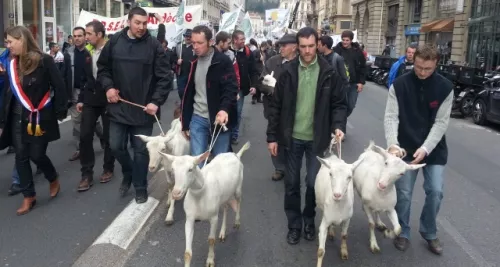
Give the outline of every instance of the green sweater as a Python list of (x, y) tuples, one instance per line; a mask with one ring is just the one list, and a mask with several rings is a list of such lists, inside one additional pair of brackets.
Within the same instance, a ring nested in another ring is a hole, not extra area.
[(292, 138), (308, 141), (313, 141), (313, 125), (317, 85), (320, 69), (316, 56), (313, 62), (306, 67), (300, 58), (299, 59), (300, 64), (298, 71), (298, 85), (296, 109)]

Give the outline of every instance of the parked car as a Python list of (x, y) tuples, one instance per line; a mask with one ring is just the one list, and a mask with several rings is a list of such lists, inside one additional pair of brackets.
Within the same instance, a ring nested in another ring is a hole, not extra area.
[(486, 124), (489, 122), (500, 124), (500, 73), (491, 78), (486, 80), (484, 90), (480, 91), (474, 101), (473, 119), (475, 124), (482, 125)]

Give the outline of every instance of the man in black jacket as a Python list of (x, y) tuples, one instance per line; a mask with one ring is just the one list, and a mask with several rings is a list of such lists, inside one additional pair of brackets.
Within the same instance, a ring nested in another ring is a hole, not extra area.
[[(213, 147), (212, 152), (214, 156), (218, 154), (228, 152), (230, 144), (230, 138), (231, 130), (237, 122), (236, 103), (238, 88), (233, 64), (230, 58), (210, 45), (210, 41), (212, 38), (212, 31), (206, 26), (196, 26), (192, 32), (192, 37), (194, 50), (198, 58), (194, 62), (190, 72), (182, 107), (182, 129), (185, 136), (190, 139), (191, 155), (196, 156), (200, 155), (207, 151), (209, 143), (209, 136), (218, 128), (214, 127), (214, 123), (226, 125), (229, 128), (227, 132), (221, 131)], [(200, 163), (201, 168), (204, 163)]]
[(249, 47), (245, 45), (245, 33), (239, 30), (235, 30), (232, 35), (232, 45), (231, 50), (235, 53), (237, 62), (238, 62), (240, 75), (240, 90), (239, 95), (240, 97), (237, 103), (237, 121), (232, 131), (232, 135), (231, 139), (233, 144), (237, 144), (239, 135), (239, 128), (242, 114), (244, 99), (248, 94), (255, 94), (256, 90), (255, 87), (258, 81), (260, 74), (257, 70), (256, 65), (256, 60), (254, 56)]
[(113, 176), (115, 158), (114, 160), (109, 144), (109, 120), (105, 113), (106, 103), (106, 94), (101, 85), (96, 82), (97, 72), (97, 61), (106, 42), (105, 38), (105, 30), (104, 25), (100, 22), (96, 20), (89, 22), (86, 26), (86, 39), (94, 48), (92, 55), (88, 54), (88, 59), (85, 63), (84, 74), (84, 85), (80, 91), (77, 109), (81, 114), (80, 151), (80, 158), (82, 177), (78, 187), (78, 192), (87, 191), (93, 184), (93, 168), (95, 164), (95, 158), (93, 146), (93, 136), (99, 117), (101, 117), (103, 126), (103, 138), (100, 143), (104, 148), (104, 157), (103, 172), (100, 177), (100, 183), (106, 183), (110, 181)]
[(354, 34), (352, 31), (346, 30), (341, 34), (342, 42), (338, 43), (334, 50), (338, 54), (343, 57), (345, 65), (347, 66), (347, 70), (349, 79), (349, 85), (347, 89), (347, 95), (348, 105), (347, 116), (349, 117), (353, 111), (355, 107), (357, 100), (358, 95), (363, 89), (365, 82), (366, 63), (366, 59), (363, 54), (363, 52), (358, 43), (353, 43)]
[[(327, 61), (316, 54), (318, 38), (318, 33), (312, 27), (304, 27), (297, 34), (297, 41), (299, 48), (299, 57), (287, 64), (276, 85), (273, 99), (270, 105), (267, 134), (268, 149), (273, 156), (277, 155), (279, 146), (284, 146), (285, 166), (285, 212), (287, 216), (289, 230), (286, 241), (290, 244), (297, 244), (300, 239), (303, 223), (305, 224), (304, 231), (306, 240), (314, 240), (316, 234), (314, 221), (315, 217), (315, 179), (321, 165), (315, 156), (323, 156), (331, 141), (332, 132), (340, 141), (343, 137), (347, 119), (346, 114), (347, 104), (343, 87), (343, 82), (339, 75), (335, 73)], [(304, 154), (306, 155), (306, 185), (305, 208), (301, 213), (301, 186), (300, 171)]]
[[(135, 7), (130, 10), (128, 17), (128, 22), (130, 26), (115, 34), (105, 45), (97, 62), (98, 70), (97, 80), (106, 92), (108, 102), (107, 111), (110, 121), (110, 145), (114, 155), (121, 165), (124, 177), (120, 189), (120, 194), (125, 195), (132, 182), (136, 191), (136, 203), (143, 203), (147, 201), (147, 177), (149, 157), (145, 143), (134, 136), (139, 134), (151, 136), (155, 119), (155, 115), (159, 117), (160, 113), (159, 108), (165, 102), (172, 87), (172, 77), (164, 50), (159, 42), (149, 34), (147, 29), (148, 15), (146, 11), (139, 7)], [(127, 142), (130, 137), (135, 157), (131, 158), (127, 149)], [(143, 112), (137, 107), (121, 101), (121, 99), (145, 106)]]

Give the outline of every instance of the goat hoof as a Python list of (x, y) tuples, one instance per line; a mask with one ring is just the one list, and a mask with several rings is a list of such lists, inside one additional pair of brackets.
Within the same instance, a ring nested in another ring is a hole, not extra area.
[(386, 225), (384, 224), (377, 224), (376, 227), (377, 230), (381, 232), (383, 232), (388, 229)]
[(371, 244), (370, 247), (370, 251), (374, 254), (376, 254), (380, 252), (380, 249), (378, 245), (376, 244)]
[(173, 225), (174, 221), (172, 220), (166, 220), (165, 223), (168, 227), (169, 226)]
[(391, 239), (395, 238), (395, 236), (393, 232), (391, 230), (387, 229), (384, 231), (384, 237), (387, 238)]
[(213, 259), (207, 259), (206, 266), (207, 267), (215, 267), (215, 263)]
[(346, 249), (345, 251), (341, 251), (341, 259), (344, 260), (348, 260), (348, 252)]
[(240, 227), (240, 223), (235, 223), (234, 225), (234, 229), (239, 229)]
[(221, 233), (219, 236), (219, 241), (222, 243), (226, 242), (225, 241), (225, 233)]

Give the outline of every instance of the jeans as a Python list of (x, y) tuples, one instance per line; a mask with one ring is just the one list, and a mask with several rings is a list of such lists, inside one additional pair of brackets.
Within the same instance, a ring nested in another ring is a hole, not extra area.
[(41, 139), (36, 142), (27, 143), (22, 141), (22, 135), (23, 131), (26, 131), (26, 127), (21, 126), (21, 115), (17, 114), (13, 114), (12, 123), (12, 141), (15, 152), (15, 165), (17, 168), (20, 180), (20, 185), (24, 197), (34, 197), (36, 194), (33, 180), (33, 176), (30, 159), (41, 169), (46, 179), (50, 182), (57, 180), (58, 175), (51, 161), (46, 154), (48, 143), (41, 141)]
[[(123, 179), (122, 184), (133, 184), (136, 191), (139, 190), (147, 190), (147, 179), (149, 159), (149, 155), (145, 143), (135, 136), (141, 134), (141, 135), (152, 136), (153, 124), (141, 126), (132, 126), (111, 121), (110, 126), (109, 133), (110, 147), (116, 160), (122, 165)], [(131, 157), (127, 148), (129, 139), (130, 139), (133, 152), (133, 160)]]
[(20, 183), (19, 173), (18, 172), (16, 166), (14, 166), (12, 174), (12, 184), (16, 184), (19, 185)]
[(182, 76), (177, 76), (177, 88), (180, 100), (182, 101), (183, 99), (184, 91), (188, 81), (188, 75), (184, 75)]
[[(211, 125), (208, 119), (195, 114), (193, 114), (190, 124), (190, 146), (192, 156), (197, 156), (202, 154), (208, 150), (211, 139), (211, 135), (214, 133), (210, 133)], [(219, 154), (228, 152), (230, 144), (230, 131), (224, 132), (222, 129), (212, 149), (211, 153), (214, 157)], [(204, 162), (199, 164), (199, 168), (203, 168)], [(220, 127), (216, 127), (215, 134), (217, 133)]]
[(240, 98), (237, 102), (237, 122), (233, 129), (232, 130), (232, 134), (231, 139), (234, 140), (238, 140), (239, 134), (239, 129), (242, 117), (243, 106), (245, 97), (241, 91), (239, 93)]
[[(291, 147), (284, 150), (285, 166), (285, 174), (284, 178), (285, 188), (284, 209), (288, 220), (288, 229), (302, 229), (302, 219), (306, 225), (314, 224), (314, 219), (316, 214), (315, 209), (316, 207), (315, 192), (314, 188), (316, 176), (320, 168), (320, 162), (317, 160), (316, 155), (313, 151), (313, 141), (308, 141), (293, 139), (292, 142)], [(302, 160), (305, 153), (306, 165), (306, 183), (305, 206), (303, 212), (301, 212), (301, 181), (300, 174), (301, 172)]]
[[(443, 177), (444, 165), (426, 165), (423, 169), (424, 182), (423, 187), (426, 195), (425, 202), (420, 218), (420, 227), (419, 231), (422, 237), (427, 240), (432, 240), (437, 238), (436, 232), (437, 234), (436, 220), (440, 207), (443, 196)], [(412, 197), (414, 186), (418, 172), (418, 170), (408, 171), (395, 183), (397, 192), (397, 203), (395, 208), (398, 216), (399, 222), (402, 228), (401, 237), (410, 238), (410, 227), (409, 223), (410, 219)]]
[(347, 94), (348, 107), (347, 110), (347, 117), (349, 117), (352, 113), (356, 105), (358, 96), (357, 85), (356, 83), (351, 83), (348, 85)]
[(96, 126), (96, 121), (98, 124), (98, 118), (101, 117), (103, 125), (103, 135), (102, 137), (104, 141), (104, 158), (103, 171), (113, 172), (115, 159), (113, 156), (109, 143), (109, 125), (110, 123), (108, 118), (105, 114), (105, 107), (100, 107), (84, 106), (81, 114), (80, 151), (80, 158), (82, 177), (86, 176), (92, 178), (93, 174), (93, 170), (95, 163), (95, 156), (93, 144), (93, 137)]

